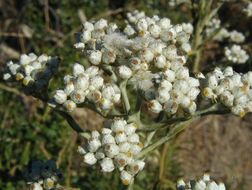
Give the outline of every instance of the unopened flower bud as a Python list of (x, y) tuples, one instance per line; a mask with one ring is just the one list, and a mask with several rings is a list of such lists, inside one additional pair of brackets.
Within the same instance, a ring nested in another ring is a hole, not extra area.
[(67, 97), (66, 93), (62, 90), (56, 90), (54, 97), (55, 102), (59, 104), (63, 104), (67, 99)]
[(84, 158), (84, 162), (89, 165), (94, 165), (97, 161), (97, 160), (94, 155), (95, 154), (88, 152), (90, 153), (85, 154)]
[(111, 158), (107, 158), (107, 156), (105, 159), (104, 157), (100, 163), (102, 171), (103, 172), (112, 172), (115, 168), (113, 161)]

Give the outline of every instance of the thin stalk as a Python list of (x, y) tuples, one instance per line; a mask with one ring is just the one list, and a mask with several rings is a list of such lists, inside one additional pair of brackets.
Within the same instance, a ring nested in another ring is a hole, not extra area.
[(149, 146), (145, 148), (138, 154), (136, 158), (139, 159), (143, 157), (150, 152), (154, 150), (161, 145), (170, 140), (185, 129), (189, 126), (188, 124), (192, 122), (192, 119), (189, 120), (184, 122), (182, 122), (178, 124), (172, 129), (171, 130), (168, 134), (168, 135), (163, 137), (154, 143)]
[(61, 115), (64, 119), (66, 119), (69, 125), (72, 129), (78, 133), (83, 133), (84, 131), (79, 125), (73, 118), (71, 115), (66, 112), (59, 110), (55, 109), (55, 111)]
[(126, 88), (127, 84), (127, 80), (125, 80), (121, 82), (120, 87), (121, 92), (123, 101), (126, 114), (129, 114), (130, 110), (130, 105), (128, 97)]
[(221, 6), (222, 6), (223, 2), (218, 3), (216, 8), (212, 10), (211, 11), (212, 2), (213, 4), (212, 0), (209, 1), (201, 1), (205, 3), (206, 4), (202, 7), (204, 8), (200, 8), (198, 18), (193, 18), (198, 21), (196, 23), (196, 24), (192, 46), (192, 50), (197, 53), (195, 53), (195, 59), (193, 65), (193, 69), (192, 67), (193, 72), (198, 72), (200, 69), (200, 64), (202, 53), (203, 35), (203, 33), (204, 29), (209, 22), (217, 13)]

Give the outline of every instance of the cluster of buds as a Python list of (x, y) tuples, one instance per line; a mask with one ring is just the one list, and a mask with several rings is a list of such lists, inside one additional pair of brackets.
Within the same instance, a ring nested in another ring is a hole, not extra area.
[(87, 146), (83, 147), (79, 147), (78, 151), (84, 158), (84, 162), (89, 165), (93, 165), (98, 162), (101, 168), (101, 172), (111, 172), (117, 168), (121, 172), (120, 177), (124, 185), (128, 185), (131, 183), (135, 175), (144, 168), (145, 162), (135, 158), (142, 151), (143, 145), (140, 141), (139, 135), (136, 133), (137, 125), (134, 123), (127, 123), (125, 120), (117, 118), (107, 123), (100, 133), (97, 131), (92, 131), (88, 140)]
[(64, 78), (65, 88), (62, 90), (56, 90), (54, 96), (54, 100), (57, 104), (62, 105), (67, 111), (71, 112), (76, 108), (76, 104), (81, 104), (85, 102), (90, 102), (94, 104), (103, 110), (107, 110), (111, 109), (114, 104), (120, 102), (121, 94), (119, 87), (116, 84), (108, 82), (106, 84), (104, 81), (104, 77), (102, 71), (98, 67), (94, 66), (89, 67), (85, 70), (82, 64), (75, 63), (73, 66), (73, 75), (66, 75)]
[(225, 49), (225, 55), (228, 61), (232, 61), (230, 62), (241, 64), (246, 63), (246, 62), (249, 58), (249, 57), (245, 50), (242, 49), (240, 45), (234, 45), (229, 48), (227, 46)]
[(242, 10), (248, 15), (246, 16), (251, 17), (252, 15), (252, 2), (248, 3), (247, 7)]
[(221, 20), (218, 18), (213, 18), (214, 19), (210, 20), (209, 24), (208, 22), (206, 29), (205, 30), (206, 37), (207, 35), (208, 37), (212, 35), (218, 30), (220, 29), (221, 25)]
[(172, 114), (176, 113), (178, 107), (180, 106), (190, 112), (196, 111), (196, 105), (194, 101), (199, 93), (198, 84), (199, 86), (199, 80), (189, 76), (188, 68), (184, 66), (187, 59), (187, 54), (191, 49), (189, 42), (193, 29), (192, 24), (187, 23), (172, 25), (170, 19), (166, 18), (160, 18), (156, 15), (152, 17), (146, 16), (144, 12), (135, 11), (127, 14), (128, 20), (125, 27), (121, 32), (116, 24), (109, 24), (106, 20), (102, 19), (94, 23), (87, 22), (83, 24), (84, 28), (80, 35), (79, 40), (75, 45), (76, 48), (81, 50), (88, 58), (91, 64), (96, 65), (105, 64), (109, 64), (113, 66), (114, 71), (121, 80), (129, 80), (129, 84), (136, 89), (140, 89), (146, 94), (158, 88), (157, 94), (149, 100), (150, 110), (156, 113), (164, 109), (169, 110)]
[(203, 179), (197, 180), (199, 181), (193, 180), (189, 181), (191, 182), (185, 183), (182, 179), (177, 182), (177, 190), (226, 190), (224, 183), (218, 183), (218, 185), (215, 181), (211, 180), (209, 175), (208, 174), (204, 174), (202, 178)]
[(203, 96), (207, 97), (207, 98), (220, 101), (222, 103), (231, 110), (234, 114), (242, 117), (248, 112), (252, 112), (252, 71), (245, 74), (240, 74), (233, 71), (232, 67), (227, 67), (223, 70), (217, 67), (215, 70), (207, 74), (204, 82), (206, 86), (203, 90)]
[(163, 110), (170, 114), (175, 114), (180, 106), (184, 110), (189, 113), (194, 113), (196, 110), (196, 99), (200, 92), (199, 86), (200, 84), (198, 79), (189, 76), (189, 72), (186, 67), (182, 67), (177, 70), (167, 70), (163, 73), (157, 76), (158, 83), (154, 87), (145, 92), (145, 97), (148, 101), (147, 106), (150, 111), (154, 113), (158, 113)]
[(25, 173), (26, 179), (27, 177), (27, 182), (30, 186), (30, 189), (33, 190), (51, 190), (56, 188), (60, 185), (58, 183), (62, 181), (63, 179), (63, 177), (61, 171), (58, 169), (57, 168), (55, 161), (51, 160), (47, 161), (48, 162), (35, 161), (30, 164), (30, 166)]
[(206, 36), (210, 37), (210, 36), (214, 35), (214, 37), (213, 39), (217, 41), (224, 41), (222, 40), (227, 39), (231, 42), (238, 43), (243, 43), (245, 40), (245, 38), (244, 34), (235, 30), (229, 31), (224, 27), (221, 27), (221, 20), (217, 18), (213, 18), (208, 24), (205, 31), (206, 32)]
[(244, 34), (235, 30), (231, 31), (229, 31), (225, 28), (220, 26), (221, 22), (218, 18), (213, 18), (209, 23), (205, 31), (206, 31), (206, 36), (210, 37), (211, 36), (213, 35), (213, 39), (217, 41), (220, 41), (227, 40), (230, 42), (237, 43), (235, 44), (234, 44), (230, 47), (225, 47), (225, 49), (224, 53), (227, 60), (232, 62), (235, 63), (241, 64), (245, 63), (248, 59), (249, 57), (245, 50), (244, 51), (240, 45), (235, 45), (238, 44), (242, 43), (245, 41), (245, 37)]
[(56, 71), (58, 67), (58, 62), (56, 58), (51, 58), (51, 57), (44, 54), (39, 56), (33, 53), (31, 53), (27, 55), (26, 54), (22, 54), (19, 61), (15, 63), (11, 61), (7, 63), (7, 67), (8, 71), (3, 75), (3, 80), (8, 80), (13, 79), (17, 81), (21, 81), (24, 86), (27, 86), (32, 84), (36, 82), (41, 82), (40, 79), (43, 78), (46, 80), (50, 79), (51, 77)]

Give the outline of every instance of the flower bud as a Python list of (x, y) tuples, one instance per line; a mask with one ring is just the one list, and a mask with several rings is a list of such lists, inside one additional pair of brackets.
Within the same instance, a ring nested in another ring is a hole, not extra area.
[(205, 189), (208, 190), (217, 190), (218, 189), (219, 190), (218, 185), (213, 181), (209, 183), (208, 183)]
[(124, 127), (124, 131), (126, 134), (127, 135), (131, 135), (131, 134), (135, 133), (136, 129), (137, 129), (137, 125), (134, 123), (130, 123), (128, 124)]
[(62, 90), (56, 90), (54, 97), (55, 102), (59, 104), (63, 104), (67, 99), (67, 97), (66, 93)]
[(77, 152), (82, 155), (85, 155), (87, 153), (83, 147), (79, 146), (78, 147)]
[(131, 173), (133, 175), (137, 174), (139, 171), (143, 170), (144, 166), (145, 166), (145, 162), (138, 160), (134, 162), (130, 164), (129, 163), (128, 170), (129, 168), (129, 173)]
[(127, 142), (123, 142), (119, 144), (119, 148), (120, 152), (126, 153), (130, 150), (131, 144)]
[(105, 158), (105, 154), (101, 151), (102, 152), (99, 151), (95, 153), (95, 157), (97, 160), (101, 160), (101, 159)]
[(89, 79), (88, 75), (84, 74), (79, 75), (75, 80), (74, 83), (75, 89), (82, 90), (82, 91), (87, 89), (89, 85)]
[(81, 42), (76, 43), (74, 44), (74, 48), (79, 49), (84, 49), (85, 48), (85, 44)]
[(119, 155), (119, 147), (115, 144), (107, 144), (104, 146), (104, 150), (106, 155), (107, 156), (111, 158), (115, 157), (118, 153)]
[(100, 163), (100, 167), (101, 165), (102, 172), (112, 172), (115, 168), (113, 161), (111, 158), (107, 158), (107, 156), (105, 159), (104, 157)]
[(154, 57), (154, 55), (150, 49), (145, 49), (140, 53), (140, 57), (143, 58), (141, 59), (147, 62), (148, 63), (152, 61)]
[(128, 79), (132, 76), (132, 72), (130, 68), (126, 66), (123, 65), (118, 67), (118, 72), (119, 76), (123, 79)]
[(171, 27), (171, 23), (170, 19), (166, 18), (164, 18), (160, 19), (160, 21), (158, 23), (158, 24), (160, 27), (161, 28), (164, 30), (166, 30), (170, 28)]
[(49, 190), (54, 188), (55, 184), (54, 180), (50, 178), (46, 178), (48, 179), (44, 179), (44, 185), (43, 185), (45, 189)]
[(106, 64), (114, 63), (116, 59), (116, 55), (113, 51), (105, 50), (104, 52), (103, 50), (102, 57), (102, 62), (104, 62)]
[(175, 39), (176, 37), (176, 32), (174, 28), (170, 28), (169, 30), (163, 31), (161, 33), (161, 39), (165, 42), (171, 41)]
[(224, 183), (219, 183), (218, 188), (218, 190), (226, 190)]
[(127, 141), (127, 137), (125, 133), (123, 132), (118, 132), (115, 137), (116, 143), (119, 143), (117, 144), (122, 143)]
[(90, 152), (94, 152), (98, 150), (98, 148), (102, 147), (101, 146), (101, 144), (100, 140), (95, 138), (96, 139), (90, 139), (88, 142), (88, 149)]
[(84, 30), (89, 30), (90, 31), (94, 30), (94, 27), (92, 23), (87, 21), (84, 23), (83, 22), (83, 26)]
[(94, 28), (95, 30), (99, 30), (103, 29), (108, 26), (107, 20), (103, 19), (101, 19), (94, 24)]
[(110, 100), (104, 98), (103, 97), (99, 103), (99, 107), (100, 105), (101, 109), (106, 110), (110, 110), (112, 108), (113, 104)]
[(146, 18), (141, 18), (143, 19), (139, 19), (136, 25), (136, 29), (139, 31), (147, 31), (148, 27), (148, 24), (146, 20), (144, 19)]
[(95, 66), (91, 66), (87, 68), (85, 72), (90, 78), (91, 78), (97, 75), (99, 70), (99, 68)]
[(158, 38), (161, 32), (161, 30), (159, 26), (155, 24), (151, 24), (148, 28), (148, 29), (150, 33), (154, 38)]
[(175, 72), (169, 69), (167, 69), (166, 71), (165, 69), (164, 75), (166, 80), (170, 82), (173, 82), (175, 79)]
[(120, 175), (120, 179), (121, 179), (123, 184), (125, 185), (129, 185), (131, 182), (133, 178), (133, 176), (127, 172), (128, 171), (123, 170)]
[(125, 127), (127, 123), (125, 120), (121, 119), (116, 119), (112, 122), (111, 126), (111, 130), (116, 133), (121, 132), (123, 132), (125, 129)]
[(120, 168), (118, 169), (123, 168), (127, 165), (127, 156), (124, 154), (121, 153), (119, 154), (115, 157), (115, 161), (116, 165)]
[(135, 133), (129, 136), (128, 137), (128, 142), (133, 143), (139, 143), (140, 141), (139, 135)]
[(88, 164), (89, 165), (94, 165), (97, 161), (97, 160), (94, 155), (93, 153), (87, 152), (89, 153), (85, 154), (84, 159), (84, 163)]
[(102, 57), (102, 53), (100, 51), (94, 50), (89, 54), (89, 58), (88, 56), (90, 62), (95, 65), (99, 65), (101, 62)]
[(81, 42), (86, 43), (91, 40), (91, 31), (88, 30), (84, 31), (81, 35)]
[(115, 140), (113, 136), (110, 134), (105, 134), (102, 139), (102, 145), (109, 144), (115, 144)]
[(77, 104), (83, 103), (85, 100), (85, 95), (82, 90), (75, 90), (70, 94), (71, 100)]
[(76, 107), (76, 104), (71, 100), (67, 100), (63, 105), (68, 112), (72, 112)]
[(165, 56), (161, 55), (155, 58), (155, 66), (160, 69), (167, 67), (166, 66), (166, 62), (167, 64)]
[(196, 182), (194, 189), (197, 190), (205, 190), (206, 186), (205, 182), (203, 180), (199, 180), (201, 181)]
[(162, 105), (156, 100), (152, 100), (148, 102), (147, 105), (148, 109), (152, 112), (154, 113), (158, 113), (162, 111)]
[(80, 74), (84, 73), (84, 69), (83, 65), (76, 63), (73, 65), (73, 75), (76, 77)]
[(112, 132), (112, 130), (107, 128), (103, 128), (102, 131), (103, 136), (104, 135), (111, 134)]
[(69, 82), (68, 85), (67, 83), (64, 89), (64, 92), (68, 95), (69, 95), (73, 92), (75, 87), (74, 86), (73, 82)]

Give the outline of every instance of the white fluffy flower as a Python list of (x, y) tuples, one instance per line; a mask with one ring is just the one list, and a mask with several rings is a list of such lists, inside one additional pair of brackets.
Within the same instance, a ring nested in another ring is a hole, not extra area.
[(232, 62), (241, 64), (246, 62), (247, 61), (249, 57), (246, 52), (246, 51), (241, 48), (242, 47), (238, 45), (234, 45), (230, 48), (225, 48), (225, 55), (227, 59), (227, 60), (232, 61)]
[(129, 185), (131, 182), (133, 178), (133, 176), (126, 171), (124, 169), (121, 173), (120, 178), (121, 179), (123, 184), (125, 185)]
[(89, 55), (89, 60), (92, 64), (97, 65), (99, 65), (101, 62), (102, 56), (102, 52), (95, 50), (93, 51), (91, 51)]
[(55, 93), (54, 98), (55, 102), (59, 104), (63, 104), (67, 99), (67, 94), (62, 90), (57, 90)]
[(126, 66), (123, 65), (118, 67), (118, 72), (119, 76), (123, 79), (128, 79), (132, 76), (132, 72), (130, 68)]
[(105, 128), (103, 128), (101, 134), (97, 131), (92, 131), (90, 135), (91, 137), (88, 141), (86, 148), (79, 147), (78, 149), (80, 154), (84, 157), (84, 162), (90, 165), (97, 163), (100, 165), (102, 172), (111, 172), (115, 169), (117, 169), (121, 172), (121, 180), (125, 185), (129, 184), (136, 174), (144, 169), (145, 163), (144, 161), (136, 159), (136, 156), (141, 152), (143, 148), (143, 144), (140, 142), (140, 138), (138, 134), (136, 134), (136, 123), (127, 123), (123, 118), (118, 118), (111, 121), (105, 122)]
[(97, 160), (94, 155), (93, 153), (89, 152), (88, 153), (84, 155), (84, 162), (89, 165), (94, 165), (97, 161)]
[(76, 77), (80, 74), (84, 73), (84, 66), (80, 64), (76, 63), (73, 65), (73, 75)]
[(232, 30), (229, 34), (230, 38), (231, 41), (236, 43), (240, 43), (244, 42), (245, 38), (245, 37), (242, 33), (235, 30), (233, 32)]
[(111, 158), (106, 158), (108, 157), (102, 159), (100, 164), (101, 166), (102, 172), (111, 172), (115, 169), (113, 161)]

